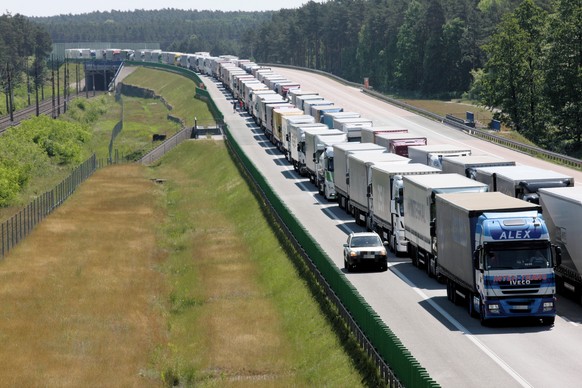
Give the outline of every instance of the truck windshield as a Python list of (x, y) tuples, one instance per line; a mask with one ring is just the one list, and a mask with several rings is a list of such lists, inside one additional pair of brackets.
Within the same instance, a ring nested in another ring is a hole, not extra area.
[(484, 265), (486, 269), (494, 270), (497, 269), (520, 269), (543, 268), (548, 268), (552, 266), (550, 247), (520, 247), (522, 248), (510, 249), (490, 249), (486, 251), (484, 258)]

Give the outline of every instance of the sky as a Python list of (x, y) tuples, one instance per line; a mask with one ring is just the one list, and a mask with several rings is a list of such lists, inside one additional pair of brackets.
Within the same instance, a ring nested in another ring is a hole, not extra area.
[[(299, 8), (309, 0), (181, 0), (75, 0), (9, 0), (0, 6), (0, 14), (9, 13), (13, 15), (18, 13), (27, 16), (53, 16), (61, 14), (78, 14), (96, 11), (107, 11), (116, 10), (125, 11), (139, 9), (151, 10), (167, 8), (207, 10), (236, 11), (251, 11), (278, 10), (282, 8)], [(319, 3), (323, 0), (314, 0)]]

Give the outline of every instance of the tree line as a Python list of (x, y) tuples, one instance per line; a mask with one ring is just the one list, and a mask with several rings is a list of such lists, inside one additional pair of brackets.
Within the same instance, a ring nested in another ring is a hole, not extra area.
[(162, 50), (187, 52), (208, 51), (213, 55), (231, 54), (263, 63), (282, 63), (327, 71), (360, 84), (366, 76), (372, 87), (382, 92), (422, 98), (451, 98), (465, 96), (495, 110), (497, 117), (541, 146), (555, 151), (581, 156), (582, 87), (582, 3), (578, 0), (329, 0), (322, 3), (311, 1), (296, 9), (285, 9), (275, 12), (231, 12), (166, 9), (155, 11), (113, 11), (30, 19), (46, 28), (55, 42), (159, 42)]
[(14, 107), (12, 100), (13, 95), (12, 91), (26, 81), (27, 86), (38, 86), (45, 81), (47, 58), (52, 49), (52, 42), (49, 33), (41, 26), (18, 14), (14, 15), (5, 14), (0, 16), (0, 86), (6, 97), (5, 100), (6, 106), (5, 110), (0, 107), (0, 112), (7, 112)]
[(541, 146), (555, 151), (578, 155), (581, 151), (582, 105), (582, 2), (575, 0), (538, 1), (530, 0), (331, 0), (324, 3), (310, 2), (296, 10), (281, 10), (259, 29), (248, 32), (247, 39), (257, 61), (289, 64), (327, 71), (360, 84), (366, 76), (374, 88), (381, 91), (423, 98), (444, 98), (468, 96), (495, 110), (499, 119)]

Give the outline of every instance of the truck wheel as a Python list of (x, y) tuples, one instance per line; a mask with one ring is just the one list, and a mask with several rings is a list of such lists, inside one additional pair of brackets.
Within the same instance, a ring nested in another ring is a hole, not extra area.
[(344, 257), (344, 267), (348, 273), (349, 271), (350, 273), (350, 267), (346, 259)]

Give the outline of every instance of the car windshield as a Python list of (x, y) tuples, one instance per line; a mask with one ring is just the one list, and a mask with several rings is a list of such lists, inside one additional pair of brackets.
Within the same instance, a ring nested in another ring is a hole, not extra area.
[(370, 247), (379, 246), (383, 245), (379, 237), (371, 235), (372, 236), (354, 236), (351, 241), (351, 246), (354, 247)]

